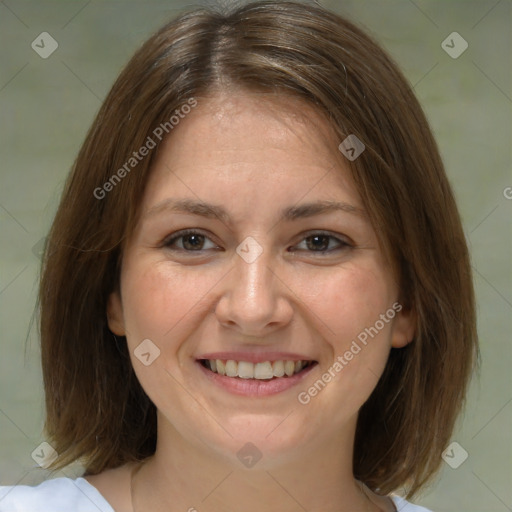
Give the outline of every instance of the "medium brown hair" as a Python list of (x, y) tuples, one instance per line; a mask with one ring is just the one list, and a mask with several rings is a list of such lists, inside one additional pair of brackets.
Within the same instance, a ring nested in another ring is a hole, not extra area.
[(68, 179), (46, 246), (39, 296), (43, 371), (47, 416), (44, 430), (59, 456), (50, 468), (59, 469), (76, 460), (83, 463), (88, 475), (154, 454), (156, 443), (156, 410), (133, 373), (125, 339), (112, 336), (106, 321), (107, 296), (118, 287), (123, 241), (133, 231), (156, 150), (147, 156), (100, 198), (93, 192), (104, 185), (152, 135), (156, 127), (167, 121), (182, 105), (228, 87), (299, 97), (323, 114), (341, 140), (354, 133), (367, 147), (357, 160), (348, 164), (383, 251), (388, 255), (400, 285), (402, 303), (413, 312), (416, 320), (416, 336), (406, 348), (392, 349), (381, 380), (359, 413), (353, 459), (354, 476), (382, 495), (407, 485), (409, 498), (428, 481), (441, 465), (441, 454), (448, 443), (465, 398), (468, 382), (478, 356), (473, 286), (466, 242), (457, 208), (435, 142), (421, 108), (408, 83), (389, 56), (371, 38), (347, 20), (316, 5), (282, 1), (262, 1), (239, 6), (228, 11), (202, 8), (185, 14), (164, 26), (137, 51), (115, 82), (92, 125)]

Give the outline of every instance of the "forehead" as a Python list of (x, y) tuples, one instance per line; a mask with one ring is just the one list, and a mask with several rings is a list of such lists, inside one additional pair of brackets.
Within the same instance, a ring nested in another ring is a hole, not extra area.
[(360, 202), (344, 158), (339, 151), (335, 133), (323, 116), (310, 105), (296, 98), (254, 93), (237, 93), (197, 99), (198, 105), (191, 113), (184, 117), (162, 144), (152, 170), (144, 200), (144, 210), (171, 196), (214, 200), (228, 205), (242, 201), (246, 206), (267, 203), (266, 207), (271, 208), (278, 201), (295, 203), (301, 199), (342, 200), (361, 207)]

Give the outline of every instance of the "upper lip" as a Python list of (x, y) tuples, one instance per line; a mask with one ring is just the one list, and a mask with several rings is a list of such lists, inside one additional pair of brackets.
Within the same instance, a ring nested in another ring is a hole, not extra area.
[(243, 361), (257, 363), (268, 361), (290, 360), (291, 361), (314, 361), (315, 359), (306, 355), (294, 353), (273, 351), (257, 352), (224, 351), (222, 352), (214, 352), (202, 354), (195, 359), (200, 360), (206, 359), (213, 360), (226, 360)]

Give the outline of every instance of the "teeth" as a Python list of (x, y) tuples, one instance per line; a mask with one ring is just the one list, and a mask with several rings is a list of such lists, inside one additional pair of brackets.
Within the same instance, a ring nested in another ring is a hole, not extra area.
[(290, 376), (294, 374), (295, 369), (295, 365), (294, 361), (286, 361), (284, 365), (285, 374), (288, 376)]
[[(226, 375), (225, 366), (222, 360), (216, 360), (216, 372), (220, 375)], [(213, 369), (212, 370), (213, 372)]]
[(284, 362), (282, 361), (275, 361), (273, 364), (273, 375), (276, 377), (283, 377), (285, 373), (284, 366)]
[(237, 376), (238, 366), (236, 362), (232, 360), (228, 360), (226, 363), (225, 368), (226, 376), (231, 377), (235, 377)]
[(273, 377), (273, 373), (272, 364), (268, 361), (264, 362), (261, 362), (254, 365), (254, 378), (263, 380), (272, 379)]
[(238, 364), (238, 377), (246, 379), (250, 379), (254, 378), (255, 374), (255, 365), (249, 362), (241, 361)]
[(217, 359), (218, 360), (207, 360), (207, 365), (213, 372), (230, 377), (238, 377), (244, 379), (248, 379), (269, 380), (275, 377), (284, 377), (285, 375), (289, 377), (299, 372), (304, 368), (309, 365), (310, 361), (304, 361), (280, 360), (272, 362), (270, 361), (255, 363), (244, 361), (229, 360), (225, 361)]

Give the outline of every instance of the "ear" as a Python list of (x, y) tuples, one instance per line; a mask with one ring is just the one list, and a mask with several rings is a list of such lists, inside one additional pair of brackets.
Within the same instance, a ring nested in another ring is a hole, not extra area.
[(403, 308), (402, 306), (395, 316), (392, 333), (392, 340), (391, 344), (393, 348), (403, 348), (413, 340), (416, 330), (416, 311), (412, 308)]
[(107, 318), (109, 329), (115, 334), (120, 336), (124, 336), (126, 334), (125, 330), (122, 304), (120, 295), (121, 294), (117, 291), (110, 293), (108, 300), (107, 307)]

